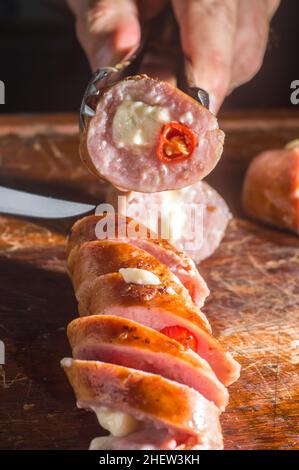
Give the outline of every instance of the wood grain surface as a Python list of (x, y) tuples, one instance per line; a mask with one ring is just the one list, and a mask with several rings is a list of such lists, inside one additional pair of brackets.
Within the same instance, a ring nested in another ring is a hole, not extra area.
[[(299, 315), (299, 238), (289, 234), (269, 229), (245, 220), (240, 207), (240, 190), (245, 170), (251, 158), (260, 150), (279, 147), (299, 135), (299, 113), (232, 114), (222, 117), (221, 124), (227, 134), (226, 146), (222, 160), (209, 180), (227, 200), (235, 216), (219, 249), (211, 258), (203, 262), (200, 268), (212, 291), (205, 308), (215, 332), (243, 365), (240, 380), (230, 388), (230, 405), (222, 417), (226, 449), (298, 449), (299, 419), (298, 413)], [(91, 414), (76, 409), (73, 394), (59, 366), (59, 360), (70, 353), (65, 330), (67, 323), (77, 315), (77, 307), (65, 265), (65, 237), (69, 227), (65, 224), (48, 224), (0, 216), (0, 338), (5, 344), (5, 363), (0, 370), (0, 449), (86, 449), (91, 439), (100, 433), (95, 417)], [(99, 203), (103, 198), (103, 187), (79, 163), (76, 116), (68, 115), (52, 116), (0, 116), (0, 184), (48, 195), (86, 202)]]

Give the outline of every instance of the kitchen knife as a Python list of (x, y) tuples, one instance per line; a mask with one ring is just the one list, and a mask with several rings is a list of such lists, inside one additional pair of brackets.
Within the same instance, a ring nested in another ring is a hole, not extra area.
[(94, 205), (80, 203), (47, 197), (29, 193), (0, 186), (0, 213), (5, 214), (34, 218), (51, 219), (65, 219), (79, 216), (90, 213), (96, 209)]

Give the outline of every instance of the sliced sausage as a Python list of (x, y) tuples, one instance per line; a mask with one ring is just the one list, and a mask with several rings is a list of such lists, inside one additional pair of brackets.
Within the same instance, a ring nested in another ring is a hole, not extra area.
[(256, 156), (250, 164), (246, 175), (243, 187), (243, 206), (246, 213), (252, 218), (279, 228), (285, 228), (299, 234), (299, 142), (297, 141), (284, 149), (267, 151)]
[[(138, 421), (150, 424), (155, 428), (169, 430), (177, 441), (195, 445), (207, 442), (212, 439), (216, 446), (222, 447), (222, 440), (219, 419), (219, 412), (218, 408), (193, 389), (156, 375), (112, 364), (103, 363), (99, 361), (87, 361), (67, 358), (62, 361), (62, 366), (73, 388), (77, 401), (78, 407), (90, 409), (102, 406), (122, 411), (131, 415)], [(214, 432), (210, 438), (210, 425)]]
[(124, 242), (96, 241), (84, 243), (79, 250), (74, 265), (72, 279), (77, 298), (83, 308), (83, 298), (87, 287), (89, 288), (98, 277), (107, 274), (117, 272), (121, 269), (130, 269), (134, 268), (146, 270), (158, 277), (163, 286), (167, 286), (175, 291), (178, 295), (182, 295), (188, 303), (193, 303), (188, 291), (176, 276), (169, 271), (167, 267), (145, 251)]
[(68, 325), (68, 336), (75, 359), (96, 360), (125, 366), (164, 376), (164, 377), (192, 387), (217, 406), (223, 411), (228, 403), (228, 394), (227, 390), (216, 377), (207, 362), (194, 353), (191, 349), (187, 350), (182, 344), (154, 330), (127, 319), (108, 315), (96, 315), (76, 319)]
[[(128, 226), (134, 221), (129, 217), (125, 217), (120, 214), (114, 215), (110, 214), (106, 216), (88, 216), (76, 222), (73, 227), (69, 238), (68, 249), (68, 265), (69, 271), (72, 277), (74, 264), (80, 247), (83, 243), (97, 239), (96, 230), (97, 224), (102, 221), (108, 224), (114, 224), (115, 229), (114, 236), (118, 241), (123, 240), (132, 245), (140, 248), (152, 255), (159, 261), (167, 266), (172, 273), (176, 275), (187, 289), (192, 299), (197, 306), (202, 307), (206, 298), (209, 294), (209, 290), (204, 280), (198, 271), (192, 259), (182, 251), (180, 251), (166, 240), (158, 238), (154, 233), (141, 224), (139, 226), (143, 237), (128, 232)], [(109, 239), (112, 242), (111, 236)]]
[(81, 138), (80, 153), (82, 159), (93, 173), (122, 189), (144, 192), (153, 192), (184, 188), (204, 178), (216, 165), (222, 153), (225, 134), (219, 129), (216, 117), (191, 97), (166, 82), (141, 75), (127, 78), (110, 87), (102, 94), (97, 105), (95, 116), (91, 118), (86, 129)]
[(78, 307), (82, 316), (102, 314), (114, 315), (132, 320), (159, 331), (174, 327), (180, 327), (185, 329), (193, 336), (195, 341), (194, 350), (209, 363), (219, 380), (228, 385), (235, 381), (239, 376), (240, 366), (210, 333), (205, 320), (197, 311), (189, 306), (180, 295), (170, 293), (162, 285), (138, 285), (126, 282), (120, 273), (103, 275), (95, 281), (90, 289), (86, 289), (86, 298), (84, 302), (85, 311)]
[[(205, 182), (199, 182), (194, 185), (180, 190), (163, 192), (152, 194), (147, 194), (135, 192), (131, 192), (125, 195), (111, 187), (107, 189), (107, 201), (113, 205), (116, 210), (142, 223), (151, 229), (162, 238), (167, 238), (179, 251), (183, 251), (197, 263), (212, 255), (219, 245), (224, 235), (231, 217), (230, 211), (226, 203), (219, 193)], [(123, 197), (118, 200), (118, 196)]]

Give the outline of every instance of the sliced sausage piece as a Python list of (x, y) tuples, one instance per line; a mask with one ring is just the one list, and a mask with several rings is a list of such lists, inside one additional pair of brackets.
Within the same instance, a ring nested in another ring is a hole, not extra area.
[(290, 143), (285, 149), (267, 151), (260, 154), (253, 159), (248, 168), (243, 187), (243, 206), (246, 213), (252, 218), (279, 228), (285, 228), (299, 234), (299, 140), (294, 143)]
[[(167, 238), (180, 251), (184, 251), (197, 263), (212, 255), (219, 245), (224, 235), (231, 217), (231, 213), (224, 199), (209, 185), (205, 182), (199, 182), (194, 185), (180, 190), (163, 192), (152, 194), (147, 194), (135, 192), (131, 192), (125, 195), (114, 188), (107, 189), (107, 201), (113, 205), (116, 210), (142, 223), (163, 238)], [(121, 200), (118, 200), (118, 196), (123, 196)], [(120, 206), (117, 202), (121, 201)]]
[(210, 292), (205, 281), (198, 271), (193, 260), (185, 253), (177, 249), (166, 240), (161, 239), (153, 240), (147, 240), (137, 239), (129, 241), (136, 246), (138, 246), (154, 256), (162, 263), (169, 267), (171, 272), (177, 276), (188, 291), (193, 301), (198, 307), (202, 307)]
[[(79, 298), (79, 302), (78, 309), (81, 316), (86, 316), (98, 313), (93, 309), (98, 309), (101, 314), (104, 308), (106, 314), (108, 308), (114, 309), (119, 303), (124, 306), (132, 303), (138, 306), (145, 306), (148, 308), (161, 306), (171, 312), (178, 312), (177, 314), (184, 317), (191, 317), (206, 331), (211, 332), (211, 327), (204, 313), (183, 297), (176, 284), (169, 281), (164, 283), (153, 273), (142, 271), (141, 275), (148, 274), (153, 275), (156, 282), (144, 278), (141, 283), (137, 283), (132, 280), (124, 278), (125, 273), (110, 273), (98, 277), (91, 283), (85, 283), (81, 286), (79, 295), (75, 292), (76, 298)], [(122, 303), (117, 293), (117, 289), (121, 289)], [(100, 296), (104, 285), (107, 290)], [(113, 303), (109, 306), (109, 299)]]
[[(97, 239), (96, 230), (97, 223), (114, 224), (114, 237), (119, 240), (123, 240), (132, 245), (140, 248), (152, 255), (159, 261), (167, 266), (172, 273), (176, 275), (187, 289), (196, 306), (202, 307), (206, 298), (209, 294), (209, 290), (204, 280), (198, 271), (192, 259), (182, 252), (177, 249), (166, 240), (160, 239), (153, 233), (143, 225), (139, 223), (140, 231), (144, 236), (144, 238), (133, 234), (133, 230), (128, 231), (130, 224), (135, 223), (131, 218), (119, 215), (110, 214), (106, 216), (88, 216), (76, 222), (72, 229), (68, 245), (68, 268), (71, 276), (73, 272), (73, 268), (79, 248), (83, 243)], [(112, 241), (111, 236), (108, 240)]]
[(206, 361), (201, 358), (190, 349), (186, 350), (182, 344), (154, 330), (124, 318), (106, 315), (96, 315), (76, 319), (68, 325), (68, 336), (73, 353), (74, 359), (97, 360), (112, 363), (157, 374), (174, 381), (190, 386), (199, 392), (206, 398), (211, 401), (223, 411), (228, 403), (228, 391), (217, 378)]
[(196, 309), (190, 307), (181, 296), (167, 292), (167, 288), (159, 285), (139, 285), (126, 282), (120, 273), (103, 275), (95, 281), (90, 289), (86, 289), (86, 299), (84, 299), (84, 310), (79, 306), (80, 315), (84, 316), (102, 314), (114, 315), (132, 320), (166, 334), (170, 337), (174, 327), (180, 327), (188, 331), (194, 339), (192, 347), (200, 356), (208, 362), (220, 381), (227, 386), (239, 378), (240, 366), (210, 333), (205, 320)]
[(80, 302), (83, 309), (83, 299), (86, 288), (90, 288), (93, 282), (100, 276), (115, 272), (119, 272), (120, 269), (141, 269), (154, 274), (160, 281), (164, 285), (175, 291), (177, 295), (182, 295), (189, 304), (194, 305), (188, 291), (182, 284), (176, 276), (169, 271), (167, 267), (145, 251), (124, 242), (96, 241), (84, 243), (79, 250), (76, 259), (73, 270), (72, 279), (77, 299)]
[(168, 83), (141, 75), (127, 78), (108, 88), (101, 96), (96, 109), (96, 115), (90, 119), (87, 128), (81, 137), (80, 154), (82, 159), (93, 173), (122, 189), (144, 192), (153, 192), (184, 188), (204, 178), (215, 167), (223, 151), (224, 133), (219, 129), (216, 117), (196, 101)]
[(176, 440), (186, 444), (197, 445), (202, 443), (207, 445), (212, 442), (216, 448), (222, 448), (222, 440), (219, 419), (219, 409), (196, 391), (188, 387), (166, 379), (159, 376), (112, 364), (103, 363), (99, 361), (86, 361), (67, 358), (62, 361), (62, 366), (72, 386), (77, 399), (77, 405), (82, 408), (91, 409), (99, 407), (106, 407), (129, 414), (138, 421), (150, 424), (155, 428), (169, 430)]

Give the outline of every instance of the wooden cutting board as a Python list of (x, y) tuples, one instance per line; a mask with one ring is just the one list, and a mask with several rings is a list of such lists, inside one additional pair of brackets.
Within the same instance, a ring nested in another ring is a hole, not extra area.
[[(225, 152), (221, 162), (209, 180), (227, 200), (235, 216), (220, 247), (214, 256), (202, 263), (200, 269), (212, 291), (205, 308), (215, 333), (230, 349), (243, 366), (240, 380), (230, 388), (230, 404), (222, 419), (226, 449), (299, 449), (298, 441), (299, 287), (299, 238), (289, 234), (268, 229), (244, 220), (240, 206), (240, 190), (244, 173), (250, 158), (260, 150), (279, 147), (294, 138), (299, 138), (299, 114), (279, 113), (255, 113), (251, 115), (239, 113), (223, 117), (221, 124), (227, 134)], [(65, 329), (68, 322), (77, 315), (77, 307), (65, 266), (65, 236), (69, 227), (64, 224), (53, 226), (0, 216), (0, 338), (5, 344), (5, 364), (0, 371), (0, 449), (86, 449), (91, 439), (100, 433), (95, 417), (91, 414), (76, 409), (73, 394), (59, 366), (59, 359), (70, 354)], [(0, 117), (0, 184), (43, 194), (86, 202), (102, 202), (102, 186), (79, 164), (76, 116), (53, 116)]]

